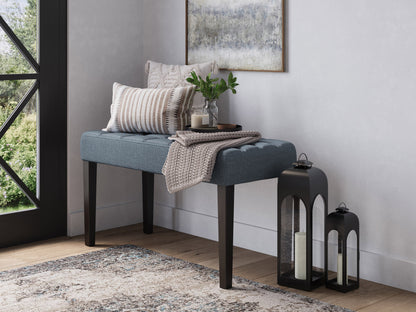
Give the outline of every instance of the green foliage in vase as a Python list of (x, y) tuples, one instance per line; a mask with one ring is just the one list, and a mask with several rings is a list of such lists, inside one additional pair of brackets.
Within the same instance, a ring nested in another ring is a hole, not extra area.
[(211, 79), (211, 73), (209, 73), (205, 80), (199, 76), (198, 77), (194, 71), (191, 71), (191, 76), (186, 79), (188, 82), (197, 86), (196, 91), (201, 92), (205, 99), (209, 100), (213, 100), (218, 99), (220, 95), (229, 89), (230, 89), (234, 95), (236, 92), (235, 87), (239, 85), (237, 82), (237, 78), (233, 76), (232, 72), (229, 73), (228, 78), (228, 83), (223, 79), (219, 80), (218, 78)]

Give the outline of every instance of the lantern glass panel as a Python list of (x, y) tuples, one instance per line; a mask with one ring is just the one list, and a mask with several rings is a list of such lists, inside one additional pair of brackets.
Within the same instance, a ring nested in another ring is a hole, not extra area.
[(334, 230), (333, 230), (329, 232), (328, 237), (328, 278), (331, 280), (337, 277), (338, 257), (338, 251), (339, 253), (338, 244), (338, 231)]
[(286, 278), (294, 279), (295, 278), (302, 280), (306, 280), (306, 217), (305, 219), (306, 214), (305, 207), (301, 200), (299, 207), (295, 208), (294, 199), (292, 196), (284, 198), (281, 210), (281, 223), (280, 235), (282, 235), (280, 253), (280, 274)]
[(312, 236), (313, 240), (312, 249), (313, 258), (312, 261), (313, 271), (323, 272), (324, 268), (325, 259), (324, 244), (323, 244), (325, 237), (325, 217), (326, 219), (325, 210), (325, 203), (323, 197), (319, 194), (315, 199), (313, 206), (312, 215), (313, 219)]
[(339, 236), (338, 230), (331, 230), (328, 235), (328, 279), (331, 280), (335, 279), (335, 284), (342, 286), (343, 284), (343, 275), (342, 271), (346, 269), (348, 282), (346, 284), (348, 285), (357, 281), (357, 236), (355, 231), (353, 230), (349, 233), (346, 241), (347, 247), (347, 267), (345, 268), (342, 261), (342, 253), (344, 241)]
[(348, 234), (347, 241), (347, 271), (348, 279), (350, 280), (357, 281), (357, 236), (356, 232), (353, 230)]

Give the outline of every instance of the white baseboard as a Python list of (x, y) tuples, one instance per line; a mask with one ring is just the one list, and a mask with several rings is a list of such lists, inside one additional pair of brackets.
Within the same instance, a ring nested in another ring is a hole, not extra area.
[[(218, 240), (218, 224), (217, 217), (205, 214), (189, 211), (183, 209), (170, 207), (159, 203), (155, 203), (154, 216), (154, 223), (159, 226), (167, 228), (216, 241)], [(255, 251), (273, 255), (277, 253), (277, 236), (275, 231), (235, 221), (234, 226), (234, 245), (240, 247), (249, 249)]]
[[(143, 221), (142, 214), (141, 203), (134, 201), (111, 205), (98, 207), (97, 206), (96, 218), (97, 222), (96, 229), (98, 231), (139, 223)], [(74, 236), (84, 234), (84, 211), (77, 211), (69, 214), (68, 217), (68, 236)]]
[[(416, 271), (416, 263), (384, 255), (361, 250), (360, 255), (360, 274), (361, 278), (383, 284), (415, 292), (416, 288), (416, 275), (412, 273)], [(218, 228), (217, 217), (210, 215), (168, 206), (156, 202), (154, 210), (154, 224), (166, 228), (217, 241), (218, 237)], [(234, 245), (240, 247), (274, 256), (277, 256), (277, 234), (276, 230), (245, 223), (235, 220), (234, 227)], [(142, 222), (142, 215), (140, 205), (137, 201), (133, 201), (120, 204), (98, 207), (97, 212), (97, 231), (134, 224)], [(84, 234), (83, 221), (83, 211), (77, 211), (68, 215), (68, 236)], [(323, 242), (314, 240), (314, 265), (323, 266)], [(330, 258), (329, 269), (335, 270), (335, 260)], [(354, 263), (351, 267), (356, 268), (353, 259), (349, 259), (349, 263)], [(330, 245), (329, 250), (330, 254), (335, 247)]]
[[(416, 290), (416, 275), (412, 273), (416, 271), (416, 263), (362, 250), (360, 252), (360, 278), (391, 286), (415, 292)], [(214, 216), (167, 206), (159, 203), (155, 203), (154, 216), (154, 223), (159, 226), (201, 237), (218, 241), (218, 230), (217, 217)], [(240, 222), (237, 219), (234, 224), (234, 245), (240, 247), (274, 256), (277, 256), (277, 231)], [(323, 266), (324, 242), (314, 240), (314, 265)], [(353, 265), (350, 273), (355, 275), (355, 250), (349, 249), (348, 256), (352, 255), (348, 262)], [(335, 259), (330, 260), (328, 268), (334, 270), (336, 265)], [(331, 256), (331, 249), (335, 251), (335, 245), (329, 245), (329, 253)]]

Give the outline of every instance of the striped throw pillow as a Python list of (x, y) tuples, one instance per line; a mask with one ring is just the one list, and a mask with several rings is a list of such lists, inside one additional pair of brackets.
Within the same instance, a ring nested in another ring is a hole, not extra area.
[[(211, 73), (216, 74), (218, 71), (218, 67), (215, 61), (197, 64), (187, 65), (169, 65), (147, 60), (145, 67), (145, 71), (148, 75), (147, 88), (168, 88), (184, 86), (193, 86), (185, 79), (191, 76), (191, 72), (195, 71), (197, 75), (205, 79), (208, 74)], [(193, 107), (202, 107), (204, 103), (203, 95), (199, 92), (195, 94), (193, 102)]]
[(186, 125), (186, 119), (192, 104), (193, 97), (195, 92), (195, 87), (191, 86), (187, 87), (149, 89), (134, 88), (117, 83), (113, 84), (113, 104), (111, 117), (106, 129), (108, 132), (131, 132), (135, 133), (139, 132), (167, 134), (173, 134), (178, 130), (183, 130)]

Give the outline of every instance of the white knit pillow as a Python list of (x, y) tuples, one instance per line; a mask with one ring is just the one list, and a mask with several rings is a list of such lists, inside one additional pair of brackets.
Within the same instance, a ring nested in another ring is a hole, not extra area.
[[(145, 71), (148, 75), (148, 88), (172, 88), (180, 86), (190, 86), (191, 84), (186, 81), (192, 71), (195, 71), (198, 76), (205, 78), (210, 72), (217, 73), (218, 69), (215, 61), (211, 62), (189, 65), (168, 65), (151, 61), (146, 61)], [(193, 104), (194, 107), (202, 107), (204, 103), (202, 95), (199, 92), (195, 94)]]
[(182, 130), (186, 127), (187, 116), (192, 104), (193, 96), (195, 92), (195, 87), (191, 86), (186, 87), (150, 89), (143, 89), (126, 86), (118, 83), (114, 83), (113, 88), (113, 104), (111, 117), (106, 129), (106, 131), (113, 132), (139, 132), (169, 134), (173, 134), (178, 130)]

